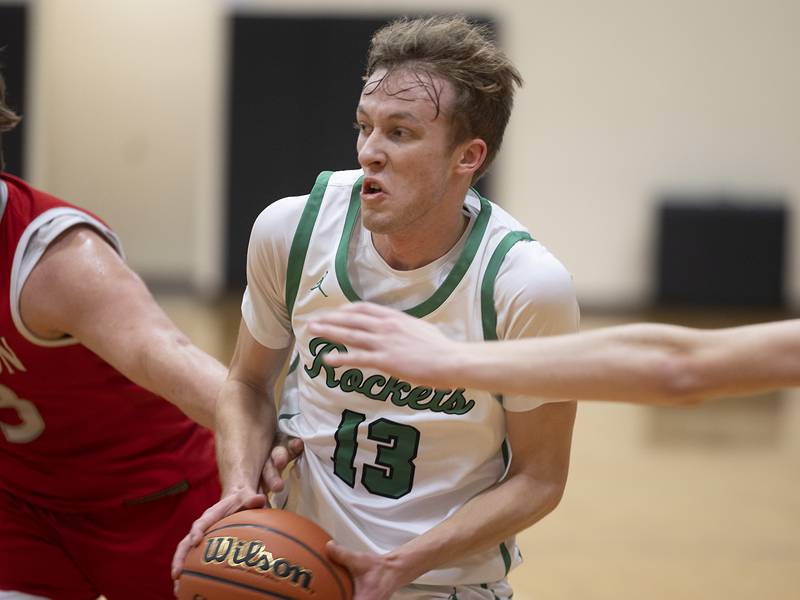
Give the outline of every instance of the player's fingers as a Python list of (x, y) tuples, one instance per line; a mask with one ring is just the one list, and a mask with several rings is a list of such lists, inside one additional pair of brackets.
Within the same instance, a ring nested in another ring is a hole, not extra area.
[(194, 523), (190, 532), (192, 539), (199, 543), (208, 528), (215, 523), (223, 518), (241, 510), (265, 507), (267, 500), (266, 495), (251, 491), (241, 490), (236, 493), (229, 495), (207, 509)]
[(191, 547), (192, 547), (189, 541), (189, 534), (187, 534), (179, 543), (174, 554), (171, 567), (171, 575), (173, 579), (177, 579), (182, 571), (186, 556)]
[(239, 508), (227, 514), (231, 514), (239, 510), (263, 508), (268, 504), (268, 500), (265, 494), (257, 493), (249, 493), (242, 501)]
[(376, 316), (354, 311), (346, 311), (342, 309), (338, 309), (321, 314), (315, 321), (321, 323), (328, 325), (332, 325), (349, 329), (355, 329), (369, 332), (376, 331), (385, 320), (385, 317), (374, 317)]
[(270, 458), (276, 470), (280, 473), (285, 469), (291, 459), (290, 458), (290, 451), (286, 445), (277, 445), (271, 450)]
[(202, 515), (193, 523), (188, 534), (179, 543), (174, 554), (171, 569), (172, 577), (177, 578), (182, 570), (186, 556), (192, 548), (201, 542), (207, 530), (215, 523), (221, 519), (240, 510), (254, 508), (263, 508), (267, 503), (267, 497), (263, 494), (242, 491), (224, 498), (204, 511)]
[(376, 359), (376, 353), (369, 351), (351, 350), (344, 353), (339, 352), (329, 353), (324, 356), (324, 362), (329, 365), (336, 367), (345, 365), (357, 367), (380, 367), (380, 363)]
[(193, 523), (193, 524), (188, 535), (188, 544), (189, 548), (193, 547), (200, 543), (207, 529), (214, 523), (220, 519), (208, 520), (203, 520), (199, 519)]
[(262, 478), (266, 490), (270, 492), (278, 492), (282, 491), (284, 487), (284, 483), (281, 475), (281, 471), (276, 467), (271, 458), (266, 461), (266, 462), (262, 471)]
[(201, 536), (209, 526), (224, 517), (234, 513), (239, 507), (242, 501), (237, 495), (232, 495), (224, 498), (207, 509), (203, 513), (194, 523), (192, 527), (192, 533), (199, 532)]
[(353, 347), (364, 348), (371, 348), (374, 342), (374, 334), (368, 331), (364, 331), (350, 326), (318, 322), (314, 322), (309, 325), (309, 330), (313, 336), (322, 337), (335, 341), (345, 345), (349, 348)]
[(304, 449), (304, 445), (303, 440), (299, 438), (289, 437), (287, 447), (290, 454), (290, 460), (293, 460), (297, 458), (303, 453)]
[(326, 545), (326, 551), (331, 559), (347, 568), (356, 575), (360, 571), (359, 566), (358, 554), (338, 544), (332, 540), (329, 540)]
[(271, 452), (271, 459), (276, 469), (281, 472), (287, 467), (289, 463), (297, 458), (303, 452), (304, 446), (302, 440), (282, 434), (278, 439)]

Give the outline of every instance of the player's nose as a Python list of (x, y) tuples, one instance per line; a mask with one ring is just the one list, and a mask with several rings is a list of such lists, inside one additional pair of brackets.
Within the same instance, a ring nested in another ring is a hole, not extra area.
[(386, 161), (386, 154), (382, 146), (380, 138), (374, 132), (364, 139), (358, 149), (358, 160), (361, 167), (365, 169), (379, 167), (384, 165)]

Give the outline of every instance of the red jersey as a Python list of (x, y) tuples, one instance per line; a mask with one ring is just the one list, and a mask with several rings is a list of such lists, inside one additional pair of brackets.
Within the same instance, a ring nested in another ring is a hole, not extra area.
[(25, 181), (0, 173), (0, 488), (47, 509), (67, 511), (89, 511), (136, 501), (183, 482), (195, 483), (216, 472), (212, 433), (191, 420), (169, 402), (136, 385), (71, 337), (55, 341), (40, 340), (27, 330), (19, 317), (18, 298), (26, 276), (21, 261), (33, 233), (56, 217), (74, 217), (77, 223), (89, 224), (115, 245), (116, 238), (104, 223), (90, 213), (28, 186)]

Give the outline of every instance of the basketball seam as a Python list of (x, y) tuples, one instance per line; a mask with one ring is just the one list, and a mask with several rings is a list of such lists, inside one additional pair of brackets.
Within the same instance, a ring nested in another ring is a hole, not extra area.
[(287, 596), (264, 590), (254, 586), (217, 576), (190, 570), (183, 570), (181, 576), (187, 575), (212, 580), (257, 592), (261, 594), (282, 600), (296, 600), (296, 598), (291, 596)]
[[(276, 529), (256, 524), (242, 523), (236, 523), (223, 526), (207, 531), (206, 535), (229, 528), (242, 527), (251, 527), (274, 533), (284, 537), (303, 547), (309, 552), (318, 560), (320, 564), (324, 566), (334, 578), (340, 591), (340, 597), (344, 600), (347, 598), (342, 581), (339, 576), (328, 563), (327, 557), (320, 556), (317, 552), (302, 541), (286, 533)], [(348, 576), (352, 583), (352, 577), (348, 571)]]

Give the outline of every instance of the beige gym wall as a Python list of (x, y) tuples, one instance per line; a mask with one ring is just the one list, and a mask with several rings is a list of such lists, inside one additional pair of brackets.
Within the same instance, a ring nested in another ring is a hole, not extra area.
[[(497, 168), (495, 199), (516, 214), (573, 271), (580, 298), (587, 305), (630, 306), (646, 301), (650, 290), (654, 198), (661, 190), (775, 192), (789, 197), (796, 231), (800, 217), (800, 4), (791, 0), (602, 0), (496, 0), (492, 3), (408, 0), (403, 2), (278, 0), (46, 0), (33, 3), (31, 111), (37, 122), (31, 133), (28, 163), (33, 182), (101, 213), (122, 235), (131, 265), (151, 280), (187, 282), (204, 291), (214, 290), (221, 279), (223, 218), (225, 14), (233, 9), (272, 12), (362, 13), (381, 14), (415, 9), (487, 13), (487, 5), (501, 26), (504, 43), (526, 78)], [(792, 302), (800, 306), (800, 252), (791, 252), (789, 267)]]

